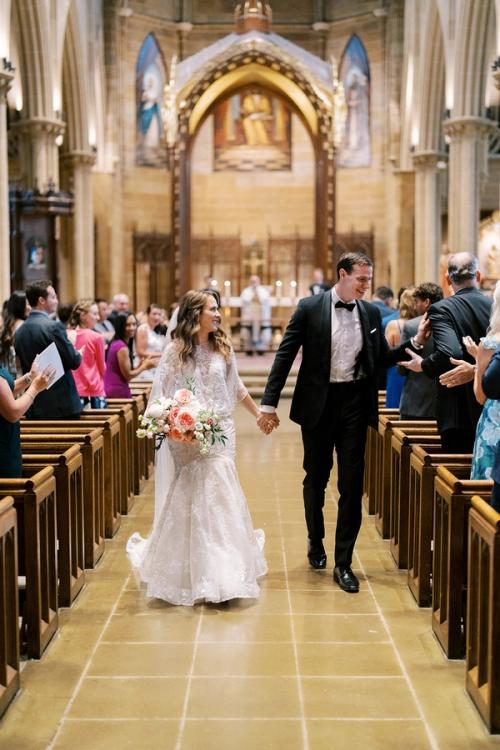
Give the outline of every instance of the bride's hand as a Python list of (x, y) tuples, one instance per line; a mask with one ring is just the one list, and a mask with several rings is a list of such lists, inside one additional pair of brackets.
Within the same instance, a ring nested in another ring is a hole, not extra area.
[(270, 434), (275, 428), (279, 426), (279, 419), (276, 413), (267, 413), (261, 412), (257, 419), (257, 424), (261, 431), (265, 434)]

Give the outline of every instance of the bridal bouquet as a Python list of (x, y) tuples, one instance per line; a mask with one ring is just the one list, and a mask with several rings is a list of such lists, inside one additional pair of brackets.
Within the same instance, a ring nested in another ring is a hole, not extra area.
[(137, 431), (137, 437), (155, 439), (155, 448), (159, 448), (165, 438), (179, 442), (189, 443), (198, 442), (201, 455), (207, 455), (213, 445), (217, 442), (225, 443), (227, 438), (222, 432), (218, 416), (212, 410), (204, 408), (196, 398), (194, 392), (188, 389), (180, 389), (175, 392), (173, 398), (160, 397), (149, 404), (145, 414), (139, 417), (141, 426)]

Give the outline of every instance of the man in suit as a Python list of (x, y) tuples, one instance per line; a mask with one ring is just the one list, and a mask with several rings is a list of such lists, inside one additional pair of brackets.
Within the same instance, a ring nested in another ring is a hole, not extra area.
[[(415, 372), (401, 368), (406, 376), (400, 403), (400, 414), (402, 419), (435, 419), (437, 406), (437, 381), (429, 378), (422, 372)], [(419, 284), (413, 291), (413, 295), (418, 316), (404, 322), (401, 338), (401, 343), (408, 341), (417, 334), (419, 325), (423, 316), (427, 313), (431, 305), (443, 299), (443, 292), (440, 286), (431, 282)], [(425, 343), (422, 352), (422, 358), (429, 356), (434, 350), (434, 340), (431, 334)]]
[[(483, 376), (482, 384), (482, 388), (487, 398), (496, 400), (500, 399), (500, 351), (496, 351), (488, 365)], [(500, 514), (500, 444), (498, 444), (496, 450), (495, 463), (493, 468), (492, 477), (494, 481), (491, 503), (495, 510)]]
[[(469, 336), (476, 342), (485, 335), (489, 322), (492, 302), (479, 291), (480, 274), (477, 258), (469, 253), (463, 252), (449, 256), (446, 280), (454, 291), (453, 295), (438, 302), (429, 308), (428, 317), (434, 339), (434, 352), (424, 358), (418, 353), (413, 353), (410, 360), (402, 365), (414, 372), (423, 371), (428, 377), (440, 380), (438, 391), (437, 421), (443, 447), (446, 453), (472, 453), (476, 428), (482, 408), (475, 398), (472, 384), (474, 369), (472, 360), (463, 343), (464, 337)], [(471, 366), (471, 377), (469, 382), (451, 387), (446, 387), (447, 381), (439, 378), (460, 360)], [(421, 335), (417, 334), (413, 340), (414, 348), (421, 351), (424, 343)]]
[(36, 400), (27, 413), (28, 419), (79, 419), (82, 408), (71, 371), (78, 368), (82, 359), (68, 339), (65, 328), (59, 321), (53, 320), (50, 316), (56, 312), (58, 305), (58, 298), (51, 281), (36, 281), (26, 287), (26, 297), (32, 308), (30, 315), (16, 333), (15, 344), (16, 353), (20, 361), (23, 373), (29, 373), (34, 358), (53, 342), (56, 344), (64, 369), (64, 375), (47, 390), (39, 394)]
[(316, 295), (320, 294), (325, 291), (327, 291), (332, 287), (324, 281), (324, 276), (322, 268), (316, 268), (313, 272), (313, 283), (309, 286), (309, 290), (311, 295)]
[(337, 451), (339, 500), (336, 535), (334, 579), (345, 592), (356, 593), (359, 589), (359, 583), (351, 568), (354, 545), (360, 528), (365, 445), (367, 426), (377, 424), (378, 400), (376, 370), (378, 366), (394, 364), (405, 355), (403, 346), (390, 351), (383, 333), (380, 312), (375, 306), (362, 300), (372, 282), (373, 268), (372, 260), (360, 251), (342, 255), (337, 266), (338, 282), (330, 292), (301, 299), (285, 332), (266, 385), (258, 424), (266, 434), (278, 423), (275, 408), (298, 350), (302, 345), (302, 360), (293, 397), (290, 418), (301, 425), (304, 450), (304, 471), (303, 494), (308, 537), (308, 557), (310, 565), (316, 569), (325, 568), (327, 560), (323, 544), (324, 532), (323, 508), (326, 488), (333, 463), (333, 449)]

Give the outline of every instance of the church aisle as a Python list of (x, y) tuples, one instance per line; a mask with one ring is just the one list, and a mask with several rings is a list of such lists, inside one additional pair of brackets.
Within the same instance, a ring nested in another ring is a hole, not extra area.
[[(301, 501), (301, 449), (298, 429), (287, 420), (287, 402), (283, 403), (281, 428), (270, 439), (259, 435), (246, 412), (238, 410), (238, 468), (256, 526), (266, 530), (266, 554), (270, 571), (263, 583), (261, 600), (183, 608), (145, 599), (129, 570), (123, 547), (132, 530), (147, 533), (151, 519), (153, 486), (149, 484), (115, 539), (107, 542), (106, 555), (72, 609), (62, 611), (62, 629), (40, 662), (27, 662), (22, 675), (22, 691), (0, 724), (0, 746), (14, 750), (58, 749), (107, 750), (129, 747), (139, 750), (252, 750), (261, 749), (316, 750), (344, 747), (377, 750), (404, 747), (408, 750), (478, 750), (500, 746), (500, 738), (490, 738), (464, 691), (464, 662), (447, 662), (430, 632), (430, 610), (418, 610), (406, 586), (405, 573), (394, 569), (386, 542), (381, 541), (370, 518), (365, 518), (354, 567), (361, 577), (361, 592), (352, 597), (331, 584), (331, 554), (326, 572), (308, 569), (305, 551), (305, 530)], [(328, 549), (332, 540), (335, 511), (332, 490), (328, 499)]]

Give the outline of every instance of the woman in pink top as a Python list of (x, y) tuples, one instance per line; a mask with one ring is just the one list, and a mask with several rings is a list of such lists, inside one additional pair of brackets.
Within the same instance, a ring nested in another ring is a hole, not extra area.
[(74, 306), (70, 320), (70, 328), (75, 329), (70, 337), (75, 347), (82, 355), (82, 360), (79, 368), (73, 372), (76, 386), (84, 407), (90, 404), (90, 408), (104, 408), (106, 405), (104, 397), (104, 376), (106, 368), (104, 339), (100, 334), (92, 330), (99, 319), (97, 304), (91, 299), (81, 299)]

